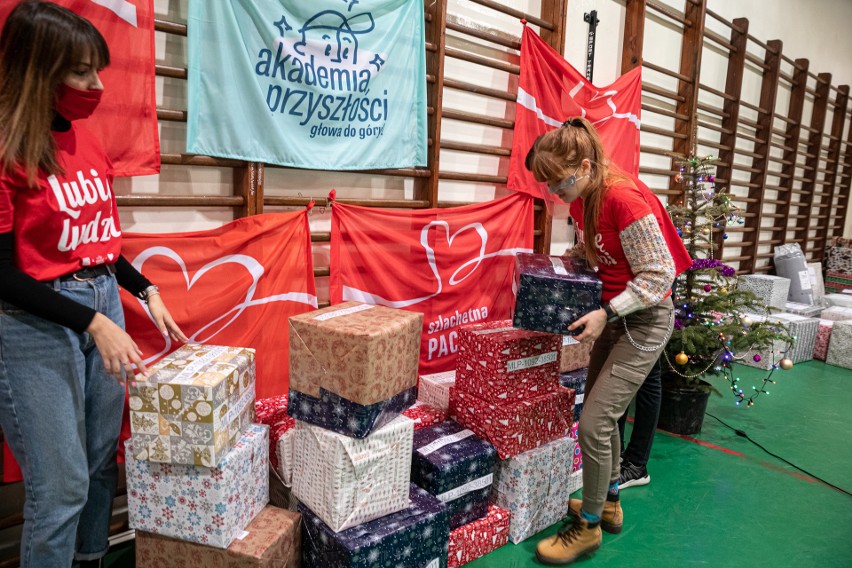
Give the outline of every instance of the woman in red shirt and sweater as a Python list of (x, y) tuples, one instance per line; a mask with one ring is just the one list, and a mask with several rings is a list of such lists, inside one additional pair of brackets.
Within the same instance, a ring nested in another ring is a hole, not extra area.
[(537, 548), (537, 559), (548, 564), (564, 565), (596, 550), (602, 542), (601, 528), (615, 534), (621, 531), (623, 519), (618, 492), (620, 466), (618, 421), (658, 358), (671, 333), (673, 322), (671, 287), (675, 277), (692, 263), (689, 256), (659, 199), (640, 181), (617, 171), (607, 160), (599, 136), (589, 121), (583, 118), (574, 118), (538, 139), (527, 157), (527, 165), (538, 181), (547, 183), (550, 192), (570, 204), (571, 215), (582, 233), (581, 244), (571, 252), (585, 257), (589, 264), (597, 267), (603, 286), (603, 307), (585, 315), (568, 328), (586, 327), (576, 338), (583, 342), (595, 342), (590, 361), (583, 412), (579, 424), (579, 439), (583, 454), (583, 499), (570, 501), (570, 512), (575, 520), (556, 535), (540, 542)]
[(20, 561), (24, 568), (67, 568), (75, 558), (84, 566), (97, 566), (107, 549), (110, 519), (117, 478), (116, 454), (125, 394), (124, 375), (133, 375), (133, 365), (146, 374), (141, 352), (126, 332), (117, 284), (146, 301), (151, 315), (163, 334), (180, 341), (186, 340), (161, 300), (158, 290), (121, 256), (121, 232), (112, 185), (112, 166), (100, 142), (75, 120), (89, 117), (99, 102), (103, 87), (97, 73), (110, 62), (105, 40), (90, 22), (51, 2), (22, 2), (11, 11), (0, 35), (0, 426), (23, 474), (26, 491)]

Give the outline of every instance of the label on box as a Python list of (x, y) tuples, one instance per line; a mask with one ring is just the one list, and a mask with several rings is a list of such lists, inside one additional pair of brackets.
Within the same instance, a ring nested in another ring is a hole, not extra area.
[(249, 536), (250, 532), (244, 530), (237, 534), (235, 538), (241, 540)]
[(800, 282), (800, 286), (802, 290), (811, 290), (812, 288), (810, 280), (809, 271), (800, 271), (798, 274)]
[(532, 368), (554, 362), (557, 360), (557, 352), (554, 351), (535, 356), (525, 358), (521, 359), (508, 361), (506, 368), (507, 372), (511, 372), (519, 370)]
[(565, 335), (567, 336), (563, 336), (562, 345), (564, 347), (570, 345), (577, 344), (581, 343), (573, 337), (569, 336)]
[(585, 393), (578, 393), (580, 394), (575, 394), (575, 405), (583, 404), (584, 400)]
[(563, 262), (560, 258), (556, 257), (549, 257), (550, 261), (554, 270), (555, 274), (565, 276), (569, 275)]
[(327, 313), (317, 316), (312, 319), (322, 321), (362, 311), (373, 308), (375, 306), (366, 304), (355, 306), (348, 308), (332, 312)]
[(439, 558), (435, 558), (424, 568), (440, 568), (440, 560)]
[(482, 489), (492, 484), (493, 480), (493, 474), (489, 472), (489, 474), (446, 492), (436, 496), (437, 499), (444, 503), (452, 501), (459, 498), (468, 493)]
[(444, 436), (435, 440), (429, 444), (418, 449), (417, 451), (423, 455), (428, 455), (447, 445), (457, 442), (475, 434), (470, 429), (466, 429), (451, 435)]

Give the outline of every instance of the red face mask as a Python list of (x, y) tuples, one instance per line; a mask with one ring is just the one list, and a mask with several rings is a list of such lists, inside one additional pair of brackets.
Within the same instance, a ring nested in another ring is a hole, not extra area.
[(55, 110), (66, 119), (70, 121), (87, 118), (92, 114), (100, 102), (104, 90), (80, 90), (62, 83), (58, 86), (55, 106)]

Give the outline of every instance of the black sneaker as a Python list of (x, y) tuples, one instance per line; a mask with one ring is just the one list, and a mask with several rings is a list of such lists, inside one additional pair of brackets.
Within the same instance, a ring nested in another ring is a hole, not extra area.
[(634, 486), (639, 486), (648, 484), (650, 481), (650, 477), (645, 466), (636, 466), (629, 462), (624, 462), (621, 466), (621, 471), (619, 479), (619, 490)]

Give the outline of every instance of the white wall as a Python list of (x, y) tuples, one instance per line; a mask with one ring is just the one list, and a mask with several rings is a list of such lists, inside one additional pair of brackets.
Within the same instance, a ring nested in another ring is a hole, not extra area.
[[(810, 57), (812, 71), (834, 73), (833, 84), (852, 83), (852, 66), (847, 59), (852, 50), (852, 34), (847, 33), (852, 17), (852, 3), (848, 0), (812, 0), (806, 3), (794, 0), (709, 0), (709, 7), (727, 19), (749, 17), (751, 34), (764, 41), (777, 38), (784, 41), (784, 52), (792, 58)], [(624, 13), (624, 0), (569, 0), (565, 56), (577, 68), (584, 69), (587, 27), (582, 14), (596, 9), (600, 20), (597, 37), (594, 83), (607, 86), (619, 75)], [(268, 168), (265, 187), (267, 195), (308, 195), (322, 197), (334, 186), (341, 197), (411, 197), (412, 182), (388, 177), (343, 174), (321, 174)], [(161, 175), (122, 180), (116, 184), (118, 193), (205, 194), (228, 194), (232, 191), (230, 169), (164, 166)], [(121, 220), (126, 231), (167, 232), (212, 228), (232, 219), (229, 209), (200, 210), (124, 208)], [(675, 26), (649, 8), (645, 31), (645, 60), (672, 69), (678, 69), (681, 37)], [(466, 0), (448, 0), (451, 13), (519, 38), (522, 26), (516, 19), (500, 15)], [(507, 172), (508, 159), (445, 151), (441, 155), (442, 169), (493, 174)], [(514, 104), (447, 90), (444, 100), (444, 107), (514, 118)], [(447, 60), (447, 76), (495, 88), (510, 88), (518, 79), (457, 60)], [(443, 134), (444, 139), (491, 145), (507, 144), (510, 134), (498, 128), (480, 127), (444, 121)], [(443, 182), (439, 193), (442, 200), (481, 201), (505, 194), (506, 189), (483, 184)], [(161, 64), (184, 66), (187, 40), (157, 33), (157, 58)], [(165, 108), (186, 108), (186, 82), (158, 77), (158, 100)], [(518, 63), (517, 56), (503, 49), (448, 32), (447, 44), (461, 46), (498, 59)], [(184, 152), (185, 124), (163, 122), (160, 127), (163, 152)], [(701, 82), (722, 89), (725, 78), (724, 61), (705, 52)], [(187, 13), (186, 0), (155, 0), (156, 16), (185, 23)], [(558, 211), (554, 221), (552, 252), (561, 253), (567, 244), (567, 211)], [(646, 70), (644, 80), (674, 91), (674, 79)], [(311, 224), (314, 231), (329, 231), (329, 214), (315, 210)], [(537, 14), (540, 0), (503, 1), (508, 5)], [(643, 166), (668, 168), (668, 159), (643, 153)], [(652, 189), (668, 186), (667, 176), (641, 176)], [(672, 120), (646, 114), (642, 120), (659, 127), (672, 128)], [(744, 96), (756, 103), (755, 79), (745, 79)], [(642, 143), (657, 146), (671, 143), (666, 139), (643, 133)], [(327, 246), (315, 246), (316, 263), (327, 264)], [(677, 9), (683, 9), (683, 1), (665, 0)]]

